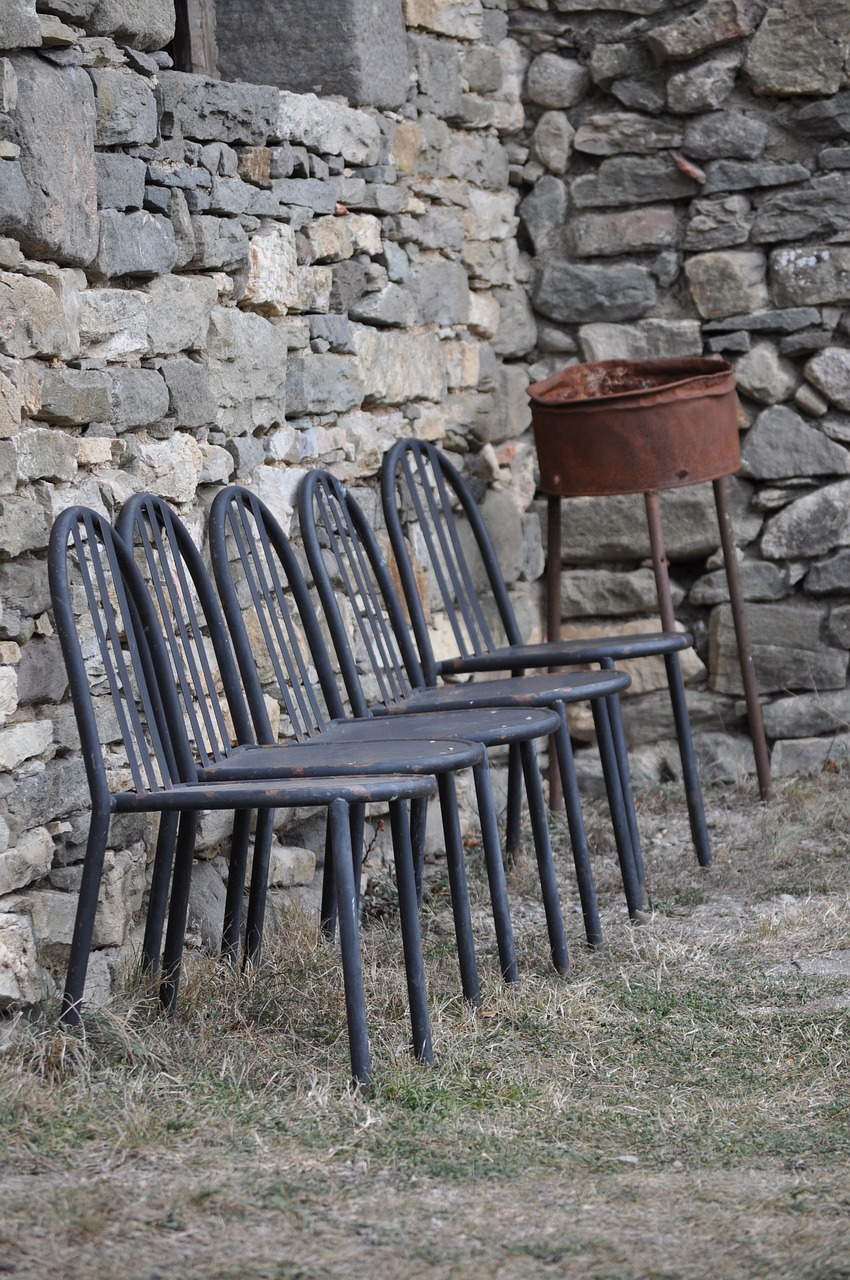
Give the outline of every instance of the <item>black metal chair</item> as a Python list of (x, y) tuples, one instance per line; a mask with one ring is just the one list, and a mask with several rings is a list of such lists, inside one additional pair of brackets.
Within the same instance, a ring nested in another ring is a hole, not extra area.
[[(110, 820), (113, 813), (147, 812), (161, 815), (153, 897), (164, 903), (172, 877), (171, 856), (175, 833), (177, 842), (164, 954), (153, 935), (146, 938), (147, 965), (162, 974), (160, 1000), (169, 1011), (176, 1001), (184, 942), (197, 814), (206, 810), (260, 811), (268, 816), (273, 809), (322, 806), (329, 810), (332, 855), (339, 884), (339, 921), (352, 1072), (356, 1080), (367, 1081), (370, 1068), (348, 806), (368, 802), (389, 803), (393, 824), (414, 1047), (418, 1056), (429, 1061), (432, 1055), (406, 803), (434, 792), (435, 782), (426, 776), (317, 777), (212, 783), (201, 781), (172, 670), (172, 657), (161, 630), (155, 607), (132, 555), (106, 519), (85, 507), (72, 507), (60, 514), (52, 529), (48, 554), (48, 573), (56, 627), (66, 665), (91, 796), (92, 812), (61, 1014), (65, 1026), (79, 1025)], [(110, 697), (119, 727), (123, 757), (105, 750), (100, 737), (92, 688)], [(264, 875), (272, 827), (265, 822), (256, 856), (265, 867), (255, 868), (255, 877)]]
[[(286, 708), (285, 740), (279, 741), (271, 726), (250, 640), (230, 581), (224, 578), (221, 604), (200, 553), (189, 532), (165, 501), (142, 493), (124, 505), (117, 526), (129, 546), (137, 548), (157, 603), (190, 722), (202, 780), (258, 779), (279, 776), (316, 776), (326, 773), (363, 774), (384, 773), (436, 775), (445, 805), (443, 815), (463, 995), (475, 1004), (480, 1001), (477, 968), (454, 783), (456, 772), (479, 765), (485, 752), (479, 743), (429, 734), (402, 736), (376, 726), (370, 735), (335, 724), (322, 714), (313, 665), (321, 674), (320, 683), (342, 714), (342, 704), (308, 592), (297, 601), (297, 611), (286, 616), (285, 629), (267, 633), (269, 658), (275, 665), (277, 692)], [(265, 880), (253, 882), (245, 934), (247, 956), (253, 958), (260, 943), (265, 905)], [(238, 945), (241, 896), (228, 885), (225, 952)], [(211, 551), (219, 576), (222, 554), (226, 561), (226, 538), (218, 534), (220, 504), (210, 522)], [(358, 848), (354, 868), (359, 867), (363, 809), (354, 810), (351, 845)], [(235, 747), (220, 703), (222, 686), (235, 731)]]
[[(432, 443), (410, 439), (393, 444), (383, 460), (381, 486), (384, 512), (427, 684), (436, 685), (439, 679), (467, 673), (496, 672), (597, 664), (605, 670), (626, 659), (658, 655), (663, 656), (681, 759), (693, 842), (700, 865), (710, 865), (711, 851), (678, 653), (694, 644), (688, 634), (669, 631), (633, 636), (610, 636), (533, 644), (524, 643), (486, 524), (466, 483), (452, 463)], [(415, 567), (405, 524), (414, 523), (457, 647), (456, 656), (435, 659), (419, 592)], [(632, 842), (642, 883), (643, 872), (619, 701), (610, 699), (609, 715), (631, 827)], [(483, 579), (495, 605), (495, 618), (484, 600), (478, 583)], [(503, 638), (494, 636), (494, 626), (501, 625)]]
[[(596, 946), (602, 937), (589, 854), (566, 723), (564, 703), (587, 698), (595, 708), (604, 695), (627, 687), (630, 678), (619, 672), (562, 677), (550, 686), (558, 692), (543, 708), (532, 685), (507, 681), (487, 682), (492, 701), (480, 695), (484, 687), (466, 685), (437, 690), (427, 689), (393, 579), (368, 518), (344, 485), (328, 472), (311, 472), (303, 481), (297, 498), (304, 542), (355, 714), (381, 713), (380, 723), (396, 719), (417, 722), (422, 718), (478, 738), (488, 746), (516, 746), (521, 758), (547, 923), (561, 924), (556, 878), (544, 798), (533, 740), (541, 735), (541, 726), (513, 724), (520, 705), (556, 714), (555, 734), (564, 781), (574, 860), (588, 941)], [(633, 873), (627, 834), (623, 826), (623, 874), (636, 911), (638, 886)], [(361, 656), (360, 664), (378, 688), (378, 701), (368, 706), (351, 640)], [(338, 603), (341, 597), (349, 618), (350, 635)]]

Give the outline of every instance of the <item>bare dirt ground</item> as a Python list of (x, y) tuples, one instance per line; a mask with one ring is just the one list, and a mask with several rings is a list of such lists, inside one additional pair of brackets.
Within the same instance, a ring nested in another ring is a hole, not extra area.
[[(674, 788), (638, 797), (653, 909), (642, 924), (630, 924), (623, 910), (604, 812), (595, 808), (590, 821), (607, 943), (593, 954), (581, 945), (580, 915), (571, 910), (572, 973), (564, 980), (550, 973), (531, 858), (511, 878), (524, 979), (517, 994), (501, 990), (484, 896), (475, 901), (486, 1004), (476, 1017), (460, 1001), (443, 878), (435, 868), (424, 915), (437, 1061), (431, 1069), (410, 1062), (390, 883), (375, 878), (363, 934), (376, 1079), (370, 1094), (350, 1092), (337, 954), (296, 916), (258, 973), (235, 977), (202, 960), (193, 965), (175, 1022), (165, 1023), (137, 983), (129, 982), (110, 1010), (90, 1019), (84, 1051), (75, 1053), (50, 1019), (16, 1027), (0, 1057), (0, 1273), (42, 1280), (237, 1280), (365, 1280), (417, 1276), (505, 1280), (528, 1276), (613, 1280), (763, 1277), (826, 1280), (850, 1277), (850, 1019), (850, 775), (841, 772), (787, 783), (766, 807), (748, 786), (711, 790), (706, 799), (716, 859), (708, 871), (694, 866), (681, 799)], [(574, 899), (565, 859), (564, 896)]]

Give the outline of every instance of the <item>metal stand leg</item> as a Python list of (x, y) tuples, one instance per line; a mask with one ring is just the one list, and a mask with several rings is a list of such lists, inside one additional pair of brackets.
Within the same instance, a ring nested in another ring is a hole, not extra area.
[(769, 800), (771, 792), (771, 771), (760, 700), (753, 662), (750, 636), (738, 566), (728, 500), (727, 477), (713, 481), (714, 493), (731, 606), (744, 688), (750, 735), (754, 751), (761, 800)]

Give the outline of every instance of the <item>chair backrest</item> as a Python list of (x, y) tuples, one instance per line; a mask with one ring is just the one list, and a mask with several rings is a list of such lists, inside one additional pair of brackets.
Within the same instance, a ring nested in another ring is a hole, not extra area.
[[(388, 706), (404, 701), (413, 686), (420, 687), (425, 683), (405, 614), (391, 572), (369, 519), (345, 485), (328, 471), (312, 471), (302, 481), (297, 498), (305, 550), (328, 624), (354, 714), (367, 715), (369, 700), (363, 688), (364, 677), (375, 687), (374, 697)], [(340, 606), (340, 596), (344, 602), (346, 618)]]
[[(92, 797), (101, 803), (117, 790), (154, 793), (196, 780), (195, 764), (172, 685), (156, 678), (168, 658), (151, 599), (132, 556), (107, 519), (89, 508), (77, 506), (64, 510), (53, 524), (48, 551), (48, 574), (55, 623), (65, 662)], [(103, 747), (114, 742), (114, 728), (106, 744), (102, 744), (95, 704), (101, 690), (111, 699), (131, 787), (114, 787), (115, 769), (107, 770)]]
[(489, 590), (508, 645), (522, 644), (523, 639), (487, 527), (470, 489), (456, 468), (432, 443), (408, 439), (394, 444), (384, 457), (381, 480), (382, 500), (386, 522), (427, 683), (436, 683), (438, 667), (433, 650), (417, 574), (410, 546), (414, 538), (417, 560), (422, 554), (425, 569), (431, 576), (460, 656), (467, 657), (501, 648), (505, 641), (494, 638), (481, 589)]
[(215, 578), (255, 721), (265, 712), (262, 684), (257, 677), (257, 662), (269, 667), (273, 690), (297, 740), (303, 740), (322, 732), (330, 720), (343, 716), (344, 706), (310, 592), (294, 549), (268, 507), (256, 495), (236, 484), (219, 491), (212, 505), (209, 523), (210, 555)]
[(256, 741), (226, 624), (216, 593), (199, 550), (186, 527), (164, 500), (148, 493), (133, 496), (123, 507), (116, 525), (118, 533), (135, 556), (154, 600), (167, 649), (169, 665), (195, 755), (202, 767), (225, 758), (235, 741), (242, 743)]

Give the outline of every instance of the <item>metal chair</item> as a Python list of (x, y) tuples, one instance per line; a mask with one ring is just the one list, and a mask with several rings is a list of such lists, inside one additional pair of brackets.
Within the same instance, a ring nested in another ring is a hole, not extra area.
[[(179, 823), (165, 946), (160, 966), (159, 945), (151, 935), (145, 940), (148, 965), (162, 973), (160, 1001), (173, 1010), (177, 995), (184, 940), (197, 814), (205, 810), (259, 811), (270, 816), (273, 809), (322, 806), (328, 810), (335, 870), (340, 886), (340, 935), (352, 1072), (356, 1080), (368, 1080), (370, 1068), (348, 806), (372, 801), (389, 803), (394, 829), (403, 935), (415, 1052), (428, 1061), (432, 1055), (406, 803), (434, 792), (433, 778), (411, 776), (294, 778), (214, 783), (201, 781), (172, 670), (172, 660), (152, 600), (132, 555), (106, 519), (85, 507), (72, 507), (60, 514), (52, 529), (48, 553), (48, 574), (56, 627), (66, 665), (91, 796), (92, 812), (62, 1007), (61, 1021), (70, 1028), (79, 1024), (111, 814), (143, 811), (161, 815), (153, 897), (164, 901), (171, 876), (171, 850)], [(124, 755), (104, 751), (91, 688), (111, 697)], [(271, 823), (261, 827), (254, 879), (266, 873)]]
[[(466, 685), (437, 690), (426, 688), (400, 599), (369, 520), (345, 486), (329, 472), (311, 472), (302, 482), (298, 498), (304, 544), (340, 663), (347, 690), (356, 715), (381, 714), (380, 723), (398, 719), (416, 723), (422, 718), (478, 738), (488, 746), (517, 746), (522, 765), (543, 898), (553, 946), (561, 916), (546, 809), (533, 740), (541, 735), (541, 726), (514, 727), (514, 719), (521, 705), (556, 714), (555, 734), (564, 778), (574, 862), (589, 944), (601, 943), (601, 930), (589, 854), (566, 723), (564, 703), (587, 698), (595, 709), (604, 695), (627, 687), (630, 678), (621, 673), (594, 673), (557, 679), (548, 686), (557, 692), (542, 705), (533, 686), (512, 681), (488, 682), (488, 687)], [(368, 705), (339, 602), (340, 596), (348, 615), (361, 665), (377, 686), (379, 702)], [(638, 889), (632, 867), (625, 825), (621, 831), (624, 878), (636, 911)]]
[[(427, 683), (434, 686), (440, 678), (466, 673), (511, 671), (593, 664), (611, 670), (616, 662), (653, 655), (663, 656), (681, 758), (692, 837), (700, 866), (710, 865), (711, 852), (678, 652), (693, 645), (691, 636), (670, 630), (637, 636), (611, 636), (534, 644), (524, 643), (489, 534), (478, 506), (460, 473), (432, 443), (409, 439), (393, 444), (383, 460), (381, 484), (384, 513)], [(434, 655), (418, 588), (413, 556), (405, 527), (406, 520), (416, 524), (418, 543), (430, 568), (457, 647), (457, 655), (437, 661)], [(644, 880), (619, 702), (611, 698), (609, 713), (639, 875)], [(478, 583), (482, 577), (495, 605), (496, 620), (482, 597)], [(500, 624), (505, 638), (495, 637), (490, 621)]]
[[(478, 742), (422, 734), (415, 740), (400, 741), (392, 732), (351, 733), (322, 714), (313, 665), (322, 675), (320, 683), (343, 713), (327, 652), (306, 590), (281, 632), (268, 632), (270, 658), (276, 665), (277, 691), (286, 709), (284, 741), (273, 732), (257, 671), (255, 656), (231, 583), (223, 582), (224, 612), (201, 555), (185, 526), (163, 500), (145, 494), (135, 496), (123, 508), (117, 525), (128, 544), (138, 549), (155, 597), (176, 673), (185, 669), (183, 700), (192, 723), (201, 780), (257, 779), (278, 776), (317, 776), (323, 773), (435, 775), (445, 803), (444, 826), (463, 994), (474, 1004), (480, 1001), (476, 959), (453, 775), (480, 763), (484, 753)], [(253, 882), (246, 929), (246, 953), (252, 959), (261, 941), (266, 882)], [(228, 894), (224, 950), (238, 944), (240, 893)], [(226, 558), (226, 538), (218, 534), (220, 504), (210, 522), (211, 552), (220, 576), (221, 554)], [(358, 848), (354, 868), (359, 867), (363, 810), (353, 810), (352, 846)], [(222, 685), (238, 740), (234, 747), (221, 704)], [(300, 646), (305, 637), (309, 659)]]

